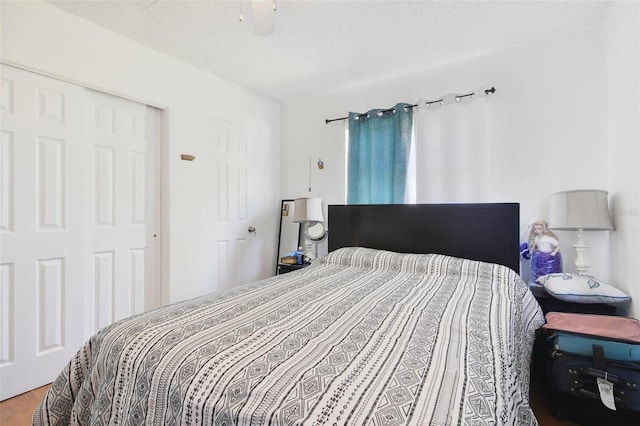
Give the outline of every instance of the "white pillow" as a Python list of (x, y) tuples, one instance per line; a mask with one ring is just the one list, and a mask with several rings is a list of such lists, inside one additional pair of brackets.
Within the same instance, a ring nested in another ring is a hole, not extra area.
[(538, 282), (544, 286), (546, 291), (554, 297), (560, 300), (577, 303), (597, 303), (618, 304), (626, 302), (631, 299), (628, 295), (620, 290), (589, 275), (580, 275), (568, 273), (553, 273), (538, 278)]

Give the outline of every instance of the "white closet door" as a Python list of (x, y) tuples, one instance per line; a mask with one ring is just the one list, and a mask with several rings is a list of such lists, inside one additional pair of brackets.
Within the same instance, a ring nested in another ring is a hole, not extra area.
[(80, 346), (94, 331), (119, 319), (160, 305), (160, 242), (159, 113), (149, 107), (15, 68), (2, 66), (1, 106), (2, 120), (0, 155), (0, 400), (52, 382)]
[(0, 271), (0, 400), (51, 382), (83, 342), (82, 324), (83, 314), (83, 214), (82, 210), (83, 172), (83, 88), (6, 66), (2, 66), (1, 106), (2, 112), (1, 146)]
[(90, 173), (85, 182), (86, 257), (86, 318), (85, 329), (87, 336), (115, 321), (159, 306), (160, 283), (159, 240), (158, 234), (159, 216), (159, 179), (158, 144), (150, 136), (152, 129), (148, 114), (148, 107), (139, 103), (97, 92), (87, 90), (85, 138), (88, 147), (85, 162), (89, 167)]

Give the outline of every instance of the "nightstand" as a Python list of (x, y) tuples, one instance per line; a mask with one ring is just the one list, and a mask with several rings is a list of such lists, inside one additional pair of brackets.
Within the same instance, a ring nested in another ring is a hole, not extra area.
[(599, 303), (574, 303), (560, 300), (548, 294), (534, 294), (534, 295), (544, 314), (551, 312), (579, 313), (586, 314), (616, 315), (617, 306)]
[(310, 263), (305, 263), (301, 264), (278, 264), (277, 270), (277, 274), (280, 275), (286, 273), (295, 271), (306, 267), (310, 265)]

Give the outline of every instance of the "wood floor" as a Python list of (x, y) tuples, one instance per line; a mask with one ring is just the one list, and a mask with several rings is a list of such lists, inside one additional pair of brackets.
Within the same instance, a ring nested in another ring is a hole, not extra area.
[(578, 424), (570, 422), (558, 420), (553, 416), (549, 410), (545, 390), (546, 385), (543, 380), (534, 376), (532, 379), (530, 391), (530, 404), (532, 408), (540, 426), (575, 426)]
[(10, 399), (4, 401), (0, 403), (0, 426), (24, 426), (31, 425), (31, 417), (36, 407), (50, 386), (46, 385)]
[[(7, 400), (0, 403), (0, 426), (26, 426), (31, 425), (31, 418), (34, 410), (39, 402), (43, 397), (49, 386), (47, 385)], [(540, 426), (575, 426), (574, 423), (560, 421), (554, 418), (547, 409), (543, 387), (544, 383), (538, 382), (534, 379), (531, 388), (531, 404)]]

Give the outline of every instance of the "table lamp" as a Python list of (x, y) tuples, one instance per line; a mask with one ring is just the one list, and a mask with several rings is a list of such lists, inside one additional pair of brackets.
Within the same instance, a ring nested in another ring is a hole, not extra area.
[(573, 246), (576, 252), (576, 258), (574, 262), (578, 274), (586, 274), (591, 265), (588, 258), (589, 245), (585, 242), (584, 231), (602, 231), (614, 229), (610, 217), (608, 205), (608, 192), (601, 190), (573, 190), (554, 193), (550, 196), (549, 229), (577, 231), (577, 242)]

